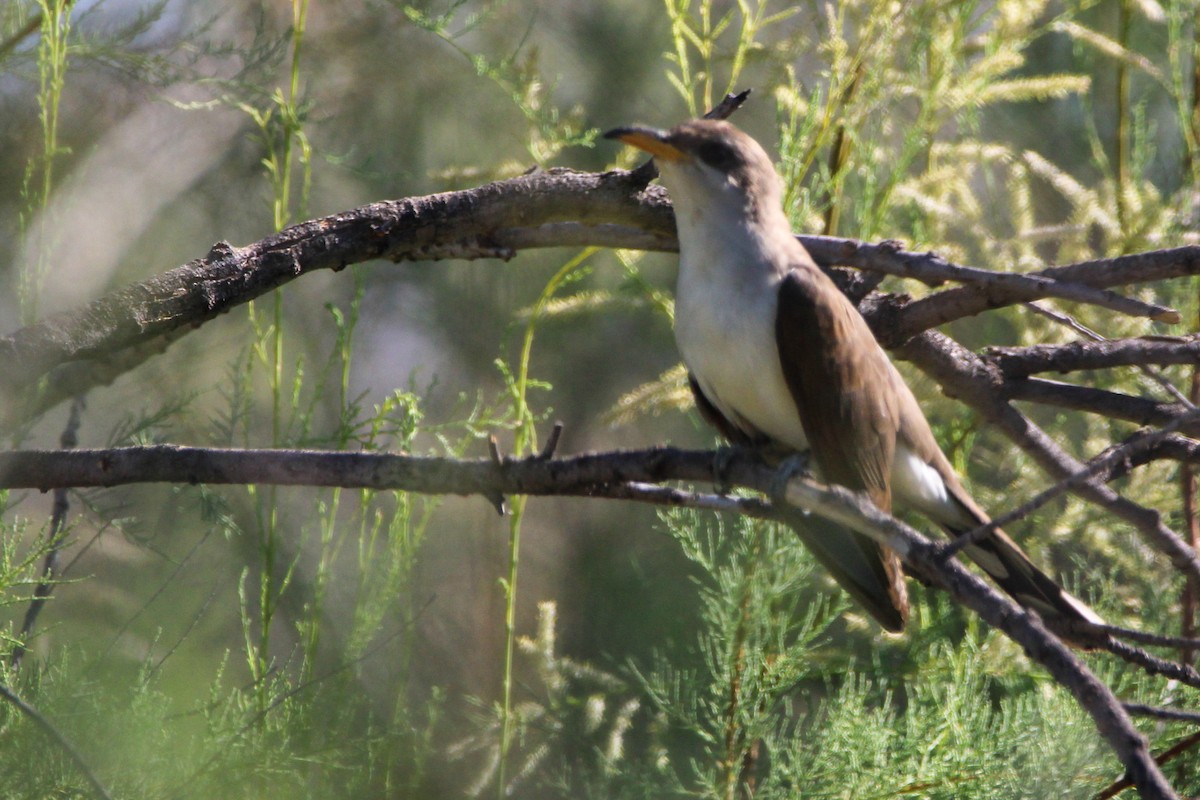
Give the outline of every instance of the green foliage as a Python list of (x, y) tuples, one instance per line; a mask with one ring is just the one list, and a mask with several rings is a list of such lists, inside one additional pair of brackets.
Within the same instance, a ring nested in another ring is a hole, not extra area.
[[(74, 741), (118, 797), (1089, 797), (1118, 776), (1115, 763), (1078, 707), (1002, 639), (935, 593), (915, 588), (914, 630), (884, 638), (847, 603), (786, 529), (692, 513), (665, 513), (632, 547), (620, 521), (568, 533), (573, 545), (595, 538), (623, 574), (644, 574), (644, 598), (612, 598), (624, 622), (661, 613), (639, 602), (667, 605), (675, 626), (639, 651), (597, 648), (586, 586), (597, 578), (590, 560), (564, 544), (570, 516), (539, 517), (540, 504), (510, 498), (506, 542), (474, 513), (436, 499), (391, 492), (189, 487), (88, 493), (73, 499), (78, 525), (66, 537), (77, 558), (108, 547), (114, 564), (66, 571), (24, 669), (2, 677)], [(640, 76), (644, 100), (662, 126), (751, 84), (779, 156), (798, 230), (868, 238), (900, 238), (953, 259), (1018, 271), (1196, 239), (1193, 190), (1199, 177), (1194, 4), (668, 1), (635, 31), (643, 61), (612, 69)], [(589, 49), (611, 46), (607, 3), (530, 11), (521, 3), (453, 1), (371, 5), (310, 20), (304, 0), (280, 17), (172, 18), (165, 3), (107, 26), (107, 4), (14, 3), (0, 11), (0, 67), (29, 81), (30, 130), (16, 170), (21, 247), (35, 255), (3, 260), (24, 320), (37, 316), (61, 229), (53, 200), (109, 126), (63, 128), (84, 65), (115, 75), (130, 94), (162, 90), (196, 124), (230, 111), (244, 127), (235, 144), (210, 164), (213, 218), (235, 227), (244, 217), (274, 228), (386, 193), (467, 175), (472, 181), (588, 157), (608, 91), (568, 74), (575, 53), (555, 40), (580, 23)], [(673, 314), (669, 290), (654, 258), (592, 251), (539, 261), (523, 254), (521, 269), (360, 267), (319, 286), (290, 286), (159, 372), (153, 364), (132, 376), (132, 401), (104, 420), (97, 442), (185, 442), (482, 456), (492, 435), (511, 441), (511, 453), (537, 452), (551, 412), (566, 414), (583, 447), (610, 445), (598, 421), (663, 427), (691, 402), (672, 350), (646, 357)], [(1178, 613), (1171, 582), (1147, 567), (1144, 545), (1098, 510), (1071, 500), (1040, 512), (1031, 551), (1078, 577), (1079, 590), (1111, 619), (1145, 625)], [(945, 400), (928, 399), (949, 454), (984, 501), (1029, 495), (1044, 479), (1018, 454)], [(0, 796), (83, 796), (87, 784), (28, 718), (0, 705)], [(11, 646), (46, 544), (37, 497), (5, 496), (0, 517), (0, 644)], [(1019, 309), (955, 328), (966, 345), (1049, 342), (1076, 334)], [(413, 333), (379, 320), (406, 315), (418, 326), (451, 330), (427, 348), (448, 354), (435, 380), (388, 372)], [(1096, 658), (1097, 670), (1123, 697), (1147, 703), (1196, 707), (1194, 694)], [(1084, 456), (1125, 435), (1128, 426), (1047, 411), (1038, 419)], [(194, 201), (165, 200), (154, 229), (171, 230), (189, 259), (216, 237), (199, 226)], [(1173, 475), (1164, 465), (1139, 469), (1122, 488), (1178, 523)], [(178, 262), (152, 232), (125, 258), (152, 271)], [(1075, 308), (1078, 322), (1112, 337), (1151, 329)], [(1143, 394), (1161, 390), (1139, 373), (1094, 376), (1098, 386)], [(1196, 313), (1190, 286), (1144, 290)], [(417, 156), (447, 140), (460, 152), (450, 167)], [(1187, 735), (1180, 725), (1147, 731), (1164, 748)], [(637, 364), (613, 380), (603, 357)]]
[(26, 266), (21, 276), (19, 293), (23, 320), (29, 323), (38, 317), (38, 302), (47, 267), (41, 254), (48, 250), (50, 237), (54, 235), (54, 225), (44, 217), (55, 182), (55, 165), (64, 151), (60, 144), (59, 111), (69, 59), (70, 3), (66, 0), (39, 2), (38, 16), (33, 19), (39, 23), (37, 63), (38, 67), (38, 102), (41, 127), (41, 146), (37, 156), (28, 161), (22, 192), (24, 201), (21, 218), (22, 237), (31, 240), (38, 257)]
[(510, 55), (494, 59), (480, 52), (473, 52), (460, 42), (478, 27), (484, 25), (502, 4), (485, 4), (479, 12), (462, 13), (468, 4), (466, 0), (456, 0), (442, 13), (433, 13), (414, 4), (398, 4), (407, 19), (422, 29), (438, 37), (470, 62), (477, 76), (489, 79), (506, 94), (528, 123), (526, 142), (527, 153), (539, 167), (547, 165), (567, 147), (593, 144), (598, 130), (584, 126), (584, 109), (576, 107), (565, 113), (554, 104), (546, 102), (546, 95), (554, 88), (546, 86), (535, 49), (524, 48), (520, 42)]

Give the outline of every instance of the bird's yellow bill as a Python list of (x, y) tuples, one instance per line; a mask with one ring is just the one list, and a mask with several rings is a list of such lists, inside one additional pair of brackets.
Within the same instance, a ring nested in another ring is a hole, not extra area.
[(605, 134), (605, 138), (616, 139), (645, 151), (658, 158), (673, 162), (684, 160), (687, 157), (685, 153), (666, 140), (666, 133), (650, 128), (631, 127), (611, 130)]

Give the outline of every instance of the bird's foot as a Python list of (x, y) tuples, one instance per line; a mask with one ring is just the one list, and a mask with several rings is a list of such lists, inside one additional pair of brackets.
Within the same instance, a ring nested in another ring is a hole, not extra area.
[(736, 452), (735, 448), (723, 446), (718, 446), (714, 452), (712, 465), (714, 488), (718, 495), (725, 496), (730, 493), (731, 487), (728, 478), (729, 467)]
[(789, 456), (782, 461), (776, 469), (772, 482), (770, 495), (775, 504), (786, 503), (786, 492), (788, 484), (794, 476), (801, 474), (810, 474), (810, 451), (803, 451)]

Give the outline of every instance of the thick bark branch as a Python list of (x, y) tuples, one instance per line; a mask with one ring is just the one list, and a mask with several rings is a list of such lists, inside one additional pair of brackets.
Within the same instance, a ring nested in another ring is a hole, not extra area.
[[(206, 256), (146, 281), (109, 294), (81, 309), (56, 315), (0, 339), (0, 430), (19, 423), (21, 411), (46, 407), (36, 400), (40, 380), (55, 369), (74, 362), (116, 364), (127, 348), (141, 348), (199, 325), (307, 273), (381, 258), (395, 261), (482, 257), (511, 258), (518, 248), (584, 243), (663, 250), (675, 247), (672, 211), (662, 191), (643, 192), (632, 174), (622, 170), (594, 175), (553, 169), (483, 186), (476, 189), (380, 203), (296, 225), (243, 248), (219, 241)], [(76, 374), (86, 380), (93, 373), (86, 369)], [(97, 381), (111, 380), (111, 374), (102, 374)]]
[[(138, 284), (114, 292), (80, 309), (53, 316), (0, 339), (0, 432), (7, 431), (64, 399), (112, 380), (182, 334), (301, 275), (375, 259), (510, 258), (520, 249), (588, 245), (668, 251), (676, 248), (671, 207), (662, 187), (645, 185), (652, 175), (645, 170), (584, 173), (558, 169), (537, 172), (473, 189), (379, 203), (296, 225), (242, 248), (219, 241), (206, 256)], [(1198, 262), (1192, 248), (1060, 268), (1035, 275), (996, 273), (953, 265), (932, 254), (907, 253), (892, 243), (873, 245), (843, 239), (801, 236), (818, 261), (827, 266), (844, 265), (936, 283), (945, 279), (972, 283), (893, 310), (881, 340), (895, 344), (933, 324), (994, 307), (1050, 296), (1160, 319), (1171, 318), (1172, 310), (1098, 290), (1117, 283), (1191, 274)]]

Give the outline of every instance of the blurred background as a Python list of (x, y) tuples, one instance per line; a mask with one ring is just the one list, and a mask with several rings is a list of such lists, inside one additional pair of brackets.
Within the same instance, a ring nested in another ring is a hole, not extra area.
[[(598, 132), (635, 121), (666, 127), (704, 111), (727, 90), (754, 89), (735, 121), (778, 155), (797, 231), (896, 240), (975, 266), (1012, 271), (1194, 242), (1196, 204), (1195, 3), (1140, 0), (1085, 2), (518, 2), (24, 2), (0, 9), (0, 325), (6, 333), (200, 257), (218, 240), (247, 245), (284, 225), (382, 200), (466, 188), (551, 166), (593, 171), (634, 162)], [(715, 764), (701, 721), (669, 713), (682, 699), (649, 690), (675, 682), (677, 696), (720, 661), (713, 617), (736, 605), (737, 587), (721, 583), (723, 558), (746, 569), (732, 520), (662, 518), (653, 508), (577, 499), (535, 499), (502, 518), (486, 500), (312, 490), (145, 486), (74, 493), (61, 555), (66, 571), (29, 641), (30, 656), (8, 679), (58, 717), (127, 796), (278, 796), (301, 789), (319, 797), (495, 794), (497, 782), (527, 796), (717, 793), (718, 779), (688, 761)], [(198, 329), (85, 400), (79, 446), (166, 442), (195, 445), (400, 450), (482, 456), (493, 432), (506, 452), (527, 452), (562, 421), (561, 454), (666, 443), (705, 448), (716, 442), (681, 390), (670, 321), (673, 255), (549, 250), (495, 260), (368, 264), (306, 277)], [(914, 634), (883, 638), (782, 535), (788, 569), (763, 612), (812, 621), (809, 640), (779, 622), (810, 660), (787, 684), (798, 706), (838, 693), (853, 669), (873, 664), (866, 708), (891, 708), (940, 647), (971, 642), (993, 667), (1015, 655), (937, 596), (923, 593)], [(1013, 532), (1034, 555), (1111, 614), (1172, 614), (1171, 572), (1129, 530), (1076, 501), (1060, 501)], [(921, 375), (907, 371), (947, 448), (986, 505), (1032, 495), (1046, 478)], [(14, 491), (4, 497), (4, 633), (16, 638), (47, 543), (51, 497)], [(44, 796), (79, 779), (28, 732), (11, 733), (6, 796)], [(948, 332), (971, 347), (1067, 340), (1072, 334), (1017, 309), (950, 326)], [(1081, 458), (1109, 446), (1132, 426), (1051, 409), (1024, 409)], [(1174, 471), (1151, 466), (1123, 488), (1179, 522)], [(56, 447), (68, 415), (60, 406), (17, 432), (12, 447)], [(1110, 337), (1171, 330), (1071, 309)], [(1144, 288), (1195, 320), (1195, 301), (1182, 285)], [(506, 669), (506, 607), (526, 645)], [(1131, 374), (1087, 377), (1137, 394), (1149, 391)], [(516, 593), (510, 593), (512, 533), (520, 531)], [(926, 288), (890, 280), (882, 288), (919, 294)], [(1037, 681), (1005, 676), (1005, 692)], [(1095, 760), (1082, 722), (1080, 752)]]

